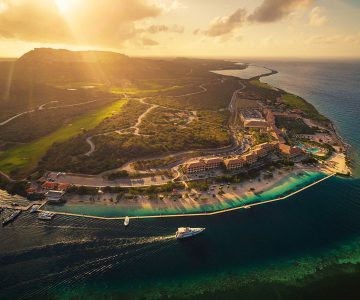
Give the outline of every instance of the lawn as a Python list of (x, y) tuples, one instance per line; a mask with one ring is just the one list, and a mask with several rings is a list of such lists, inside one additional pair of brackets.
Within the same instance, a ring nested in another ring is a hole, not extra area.
[(287, 93), (283, 95), (282, 96), (281, 100), (291, 108), (299, 109), (303, 111), (309, 118), (314, 119), (320, 121), (328, 121), (328, 119), (324, 116), (319, 113), (313, 105), (307, 102), (303, 99), (297, 96), (292, 94)]
[(251, 83), (252, 84), (258, 87), (272, 90), (274, 89), (273, 87), (266, 83), (261, 82), (259, 79), (254, 79), (250, 81)]
[(128, 101), (126, 100), (121, 100), (104, 108), (81, 117), (73, 122), (70, 126), (63, 127), (48, 135), (28, 144), (19, 146), (0, 153), (0, 170), (9, 174), (16, 174), (18, 173), (22, 175), (27, 173), (33, 169), (41, 158), (54, 143), (58, 142), (62, 142), (81, 133), (84, 130), (92, 129), (105, 119), (120, 111), (122, 106)]

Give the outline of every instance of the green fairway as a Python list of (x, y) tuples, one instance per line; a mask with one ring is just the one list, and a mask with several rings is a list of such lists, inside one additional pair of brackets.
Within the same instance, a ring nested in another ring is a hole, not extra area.
[(80, 133), (84, 130), (88, 130), (93, 128), (106, 118), (120, 111), (122, 106), (128, 101), (126, 100), (120, 100), (100, 110), (81, 117), (68, 126), (59, 129), (54, 132), (31, 143), (10, 149), (0, 153), (0, 170), (8, 174), (17, 173), (25, 174), (36, 166), (40, 159), (55, 142), (62, 142)]

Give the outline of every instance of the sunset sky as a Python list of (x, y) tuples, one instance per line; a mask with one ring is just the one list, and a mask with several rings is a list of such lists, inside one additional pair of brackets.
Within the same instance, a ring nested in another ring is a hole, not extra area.
[(360, 57), (360, 0), (100, 0), (0, 0), (0, 57), (17, 57), (36, 47), (49, 47), (79, 50), (89, 49), (117, 51), (132, 56), (183, 56), (206, 57), (318, 57), (324, 58), (333, 57)]

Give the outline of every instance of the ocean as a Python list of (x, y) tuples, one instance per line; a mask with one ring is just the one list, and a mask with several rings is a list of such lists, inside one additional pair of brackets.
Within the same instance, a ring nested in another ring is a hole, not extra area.
[[(284, 201), (220, 215), (208, 217), (162, 219), (156, 220), (131, 220), (129, 227), (125, 228), (120, 220), (90, 220), (76, 217), (58, 216), (50, 223), (41, 222), (25, 212), (12, 224), (0, 229), (0, 299), (235, 299), (360, 299), (360, 181), (357, 175), (352, 179), (331, 178)], [(359, 167), (358, 157), (360, 146), (359, 120), (360, 104), (360, 62), (324, 62), (304, 61), (300, 62), (252, 61), (254, 65), (279, 70), (278, 74), (262, 78), (265, 82), (299, 95), (315, 105), (319, 111), (333, 120), (338, 131), (351, 146), (355, 169)], [(206, 231), (195, 239), (178, 241), (172, 237), (178, 226), (206, 227)]]

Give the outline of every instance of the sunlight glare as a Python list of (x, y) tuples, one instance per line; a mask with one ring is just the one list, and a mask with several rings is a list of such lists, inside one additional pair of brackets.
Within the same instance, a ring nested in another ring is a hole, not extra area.
[(64, 0), (55, 0), (56, 5), (61, 13), (67, 13), (65, 12), (69, 11), (69, 5), (68, 1)]

